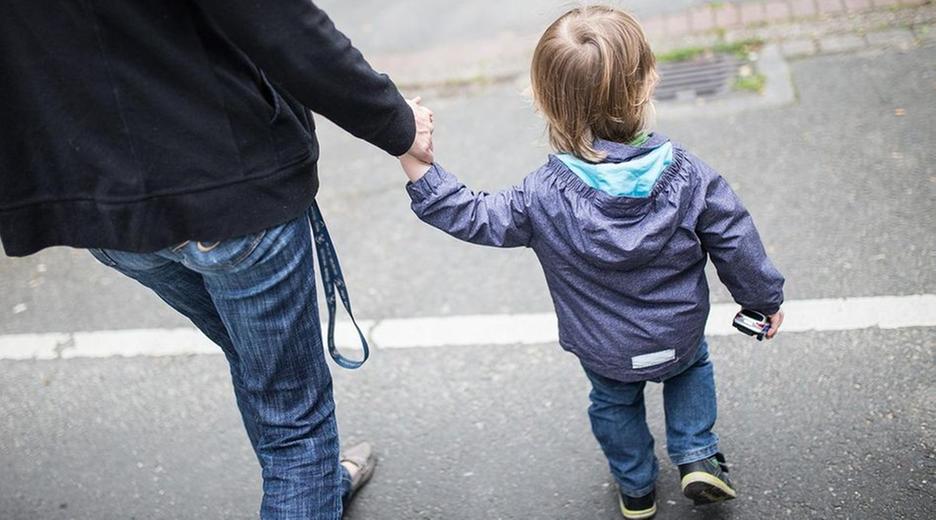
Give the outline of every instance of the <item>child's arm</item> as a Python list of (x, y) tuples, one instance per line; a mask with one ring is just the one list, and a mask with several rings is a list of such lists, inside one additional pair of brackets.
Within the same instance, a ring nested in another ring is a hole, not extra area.
[(783, 320), (782, 310), (784, 278), (770, 261), (765, 251), (758, 232), (749, 213), (724, 179), (713, 172), (708, 172), (715, 176), (707, 183), (705, 195), (705, 207), (700, 216), (697, 226), (697, 232), (703, 247), (709, 254), (717, 270), (719, 278), (728, 288), (736, 302), (744, 308), (758, 311), (770, 317), (772, 326), (766, 337), (773, 338)]
[(481, 193), (475, 194), (449, 173), (437, 165), (422, 163), (410, 156), (402, 156), (401, 164), (411, 182), (406, 187), (412, 201), (411, 207), (421, 220), (459, 239), (477, 244), (500, 247), (528, 246), (532, 237), (532, 231), (527, 212), (530, 201), (530, 194), (524, 190), (524, 185), (493, 194)]
[(403, 169), (410, 182), (414, 183), (420, 180), (428, 171), (432, 166), (432, 164), (426, 163), (416, 158), (410, 154), (405, 154), (399, 157), (400, 162)]

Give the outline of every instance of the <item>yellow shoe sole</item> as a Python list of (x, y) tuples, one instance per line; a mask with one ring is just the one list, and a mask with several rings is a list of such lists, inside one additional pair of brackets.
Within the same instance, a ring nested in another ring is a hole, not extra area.
[(681, 485), (684, 495), (694, 501), (697, 505), (713, 503), (719, 502), (736, 498), (737, 494), (735, 490), (722, 480), (711, 474), (699, 471), (690, 473), (684, 476), (681, 481)]
[(654, 517), (657, 512), (656, 504), (654, 503), (652, 507), (644, 510), (636, 511), (630, 510), (626, 508), (621, 497), (619, 496), (620, 509), (623, 517), (629, 520), (646, 520)]

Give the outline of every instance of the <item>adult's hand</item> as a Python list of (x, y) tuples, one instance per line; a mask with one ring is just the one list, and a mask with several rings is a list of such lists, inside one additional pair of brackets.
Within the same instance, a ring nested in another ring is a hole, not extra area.
[(434, 162), (432, 135), (434, 129), (433, 120), (433, 114), (431, 110), (421, 105), (421, 98), (417, 97), (411, 100), (407, 100), (413, 111), (416, 124), (416, 135), (413, 144), (407, 153), (425, 163), (430, 163)]

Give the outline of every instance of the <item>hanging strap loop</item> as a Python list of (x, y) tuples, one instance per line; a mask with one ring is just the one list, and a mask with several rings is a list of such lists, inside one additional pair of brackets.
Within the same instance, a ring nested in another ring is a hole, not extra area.
[[(312, 229), (328, 311), (327, 344), (329, 354), (338, 365), (346, 369), (358, 369), (369, 359), (369, 347), (364, 334), (354, 318), (348, 293), (335, 248), (331, 239), (317, 202), (313, 202), (309, 212), (309, 218)], [(360, 361), (350, 360), (339, 353), (335, 343), (334, 337), (336, 317), (336, 293), (341, 302), (359, 336), (363, 352), (363, 356)]]

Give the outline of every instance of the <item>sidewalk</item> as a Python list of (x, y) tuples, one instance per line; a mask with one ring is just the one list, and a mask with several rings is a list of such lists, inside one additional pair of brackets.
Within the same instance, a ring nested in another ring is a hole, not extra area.
[[(720, 2), (674, 14), (646, 19), (643, 24), (657, 54), (679, 49), (711, 46), (716, 44), (756, 40), (780, 44), (786, 58), (886, 47), (904, 50), (936, 41), (936, 3), (929, 0), (768, 0), (742, 3)], [(492, 39), (457, 42), (412, 53), (395, 53), (371, 56), (375, 68), (388, 72), (403, 89), (414, 90), (499, 83), (525, 79), (532, 53), (539, 35), (520, 35), (507, 33)]]

